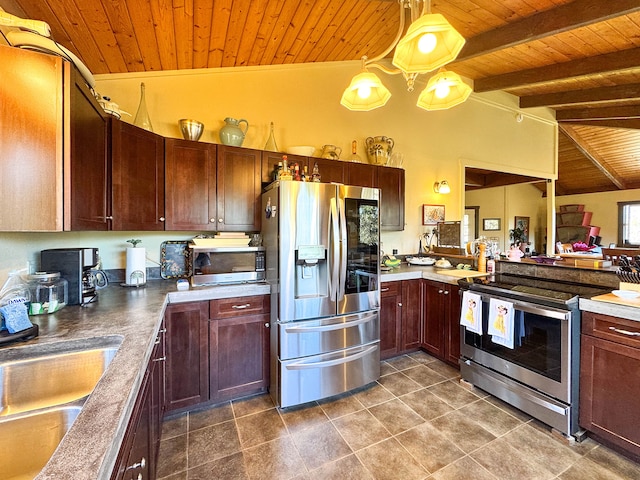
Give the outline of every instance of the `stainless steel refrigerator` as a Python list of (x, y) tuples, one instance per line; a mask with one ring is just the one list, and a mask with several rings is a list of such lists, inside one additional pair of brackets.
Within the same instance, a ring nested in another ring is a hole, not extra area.
[(288, 407), (342, 393), (375, 381), (380, 376), (379, 276), (380, 272), (379, 209), (379, 189), (334, 184), (282, 181), (271, 184), (262, 195), (262, 233), (266, 254), (266, 278), (271, 287), (271, 395), (279, 406)]

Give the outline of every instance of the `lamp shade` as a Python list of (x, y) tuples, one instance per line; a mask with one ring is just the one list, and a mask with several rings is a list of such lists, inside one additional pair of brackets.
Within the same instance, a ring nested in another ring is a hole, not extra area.
[(396, 46), (392, 63), (401, 70), (408, 73), (422, 73), (432, 71), (454, 60), (460, 52), (465, 43), (465, 38), (451, 26), (442, 14), (425, 14), (414, 21), (409, 27), (406, 34)]
[(354, 76), (350, 84), (344, 92), (340, 103), (348, 109), (355, 111), (369, 111), (385, 105), (391, 96), (391, 94), (376, 75), (368, 71), (364, 71)]
[(450, 108), (464, 102), (471, 94), (472, 88), (462, 80), (460, 76), (454, 72), (442, 70), (429, 79), (426, 87), (421, 93), (417, 102), (417, 106), (426, 110), (442, 110)]

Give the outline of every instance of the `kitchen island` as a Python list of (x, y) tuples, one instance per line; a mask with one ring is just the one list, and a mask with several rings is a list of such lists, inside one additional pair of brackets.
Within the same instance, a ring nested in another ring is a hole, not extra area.
[(94, 345), (97, 339), (121, 342), (116, 355), (84, 405), (80, 413), (46, 466), (36, 478), (41, 479), (109, 479), (131, 416), (166, 308), (168, 304), (268, 294), (270, 288), (265, 284), (209, 287), (186, 291), (177, 291), (175, 281), (155, 280), (140, 288), (125, 288), (113, 285), (99, 291), (98, 300), (84, 307), (68, 306), (51, 315), (30, 317), (39, 327), (39, 336), (27, 342), (8, 345), (0, 349), (0, 361), (18, 360), (35, 351), (40, 355), (64, 350), (65, 345), (76, 347), (84, 343), (88, 346)]

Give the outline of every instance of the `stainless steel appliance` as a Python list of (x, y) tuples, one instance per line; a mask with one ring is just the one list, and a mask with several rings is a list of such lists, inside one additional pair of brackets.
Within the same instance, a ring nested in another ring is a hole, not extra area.
[[(602, 289), (506, 274), (491, 276), (488, 280), (476, 279), (472, 282), (464, 280), (458, 281), (462, 291), (469, 290), (480, 295), (482, 300), (483, 335), (476, 334), (461, 326), (461, 357), (460, 362), (462, 378), (538, 419), (562, 433), (580, 438), (578, 423), (579, 361), (580, 353), (580, 314), (578, 303), (579, 295), (593, 295), (602, 293)], [(513, 303), (514, 314), (514, 349), (494, 343), (488, 333), (488, 311), (491, 298)]]
[(379, 350), (379, 189), (330, 184), (284, 181), (271, 184), (262, 195), (263, 218), (262, 223), (263, 244), (266, 248), (266, 277), (271, 287), (271, 394), (278, 405), (287, 407), (335, 395), (375, 381), (380, 375)]
[[(97, 298), (97, 289), (95, 273), (90, 270), (99, 264), (99, 257), (98, 248), (60, 248), (58, 249), (41, 250), (41, 270), (49, 272), (60, 272), (61, 276), (68, 281), (68, 305), (82, 305), (89, 303)], [(103, 280), (106, 282), (106, 276)]]
[(256, 246), (236, 247), (207, 247), (190, 244), (189, 247), (192, 251), (193, 267), (193, 274), (191, 280), (192, 286), (197, 286), (254, 282), (265, 281), (265, 248)]

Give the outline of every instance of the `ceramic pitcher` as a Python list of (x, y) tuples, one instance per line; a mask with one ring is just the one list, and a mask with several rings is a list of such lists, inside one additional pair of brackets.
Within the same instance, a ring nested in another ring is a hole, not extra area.
[[(241, 146), (243, 142), (249, 126), (247, 120), (243, 119), (238, 120), (230, 117), (224, 118), (225, 125), (220, 130), (219, 134), (222, 144), (233, 146)], [(241, 122), (245, 124), (244, 131), (240, 126)]]
[(376, 165), (386, 165), (390, 160), (394, 143), (392, 138), (384, 136), (377, 136), (375, 137), (368, 137), (365, 142), (367, 154), (370, 163)]
[(341, 153), (341, 148), (334, 145), (324, 145), (322, 148), (322, 158), (325, 158), (334, 160), (338, 160)]

